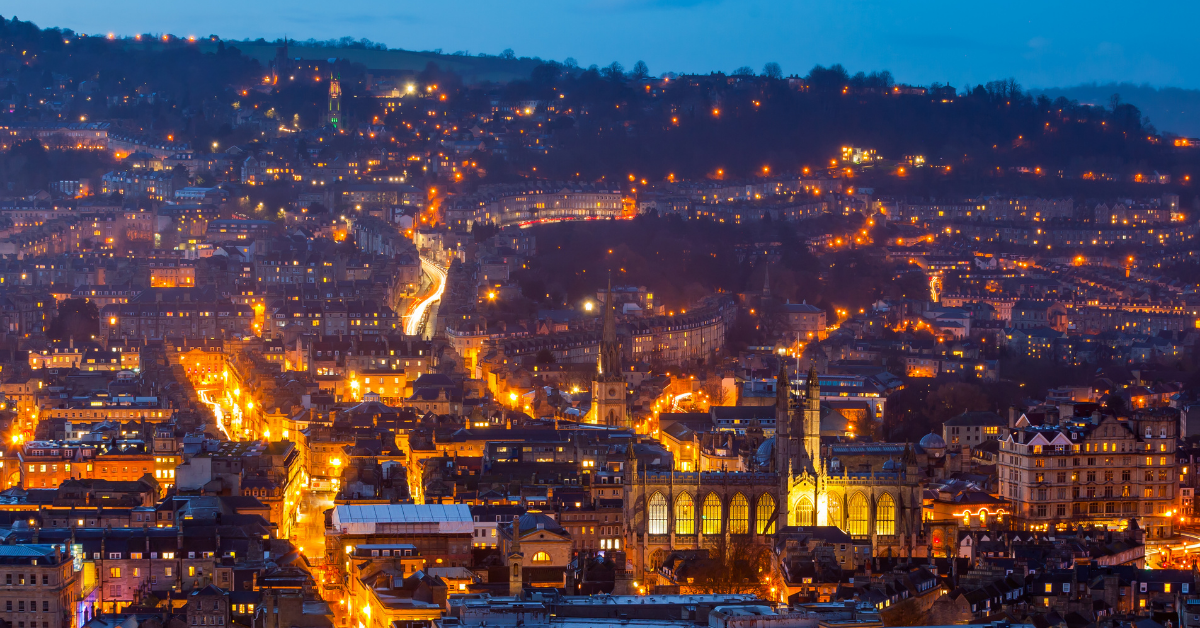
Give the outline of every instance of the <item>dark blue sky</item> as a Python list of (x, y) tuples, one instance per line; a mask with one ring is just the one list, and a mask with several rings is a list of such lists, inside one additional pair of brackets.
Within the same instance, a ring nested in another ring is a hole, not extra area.
[(281, 36), (324, 39), (352, 35), (407, 49), (497, 53), (510, 47), (519, 55), (562, 60), (570, 55), (583, 66), (618, 61), (628, 68), (641, 58), (654, 73), (728, 71), (745, 64), (759, 71), (768, 60), (780, 63), (786, 74), (805, 74), (815, 64), (843, 63), (849, 71), (889, 69), (901, 83), (949, 82), (958, 87), (1013, 75), (1026, 88), (1076, 85), (1085, 82), (1125, 81), (1200, 89), (1194, 30), (1200, 19), (1200, 2), (1175, 0), (1142, 4), (1105, 1), (1020, 0), (887, 2), (847, 0), (833, 2), (749, 0), (446, 0), (415, 2), (404, 0), (192, 0), (55, 0), (25, 4), (0, 3), (0, 14), (88, 33), (134, 34), (140, 32), (275, 38)]

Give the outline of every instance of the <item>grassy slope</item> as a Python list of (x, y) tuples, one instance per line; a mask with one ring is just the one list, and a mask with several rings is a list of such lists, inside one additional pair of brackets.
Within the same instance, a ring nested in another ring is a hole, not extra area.
[[(528, 77), (538, 62), (531, 60), (509, 60), (492, 57), (477, 57), (448, 55), (426, 52), (395, 50), (372, 50), (348, 48), (312, 48), (289, 45), (288, 55), (293, 58), (316, 59), (341, 58), (364, 65), (371, 70), (390, 72), (418, 72), (425, 69), (428, 63), (433, 62), (443, 69), (452, 71), (463, 77), (465, 83), (491, 82), (502, 82)], [(265, 44), (238, 42), (226, 42), (226, 46), (236, 47), (246, 56), (256, 59), (265, 65), (276, 55), (276, 45), (272, 43)], [(197, 44), (203, 52), (215, 52), (216, 44), (202, 39)]]

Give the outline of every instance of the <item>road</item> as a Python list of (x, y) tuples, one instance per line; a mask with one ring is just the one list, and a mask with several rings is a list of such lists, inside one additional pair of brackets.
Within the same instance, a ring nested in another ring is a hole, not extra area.
[(410, 306), (409, 310), (404, 316), (404, 334), (411, 336), (420, 335), (425, 322), (425, 317), (434, 303), (441, 300), (445, 289), (447, 276), (445, 269), (422, 256), (421, 261), (423, 272), (430, 276), (436, 287), (429, 295)]
[(1192, 532), (1183, 532), (1176, 530), (1176, 534), (1184, 539), (1178, 542), (1146, 550), (1146, 567), (1151, 569), (1174, 568), (1190, 568), (1191, 561), (1200, 555), (1200, 536)]
[(200, 400), (211, 408), (218, 428), (220, 429), (226, 440), (233, 440), (230, 435), (225, 426), (225, 418), (223, 409), (220, 403), (211, 401), (208, 396), (209, 389), (198, 389), (197, 392)]
[(681, 402), (686, 399), (690, 399), (692, 396), (691, 392), (687, 392), (675, 396), (672, 401), (671, 405), (670, 412), (680, 412)]

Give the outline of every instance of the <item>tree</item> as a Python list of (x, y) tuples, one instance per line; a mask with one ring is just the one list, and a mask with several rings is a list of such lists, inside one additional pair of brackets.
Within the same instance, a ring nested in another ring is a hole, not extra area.
[(771, 551), (768, 545), (754, 543), (740, 535), (726, 539), (728, 535), (716, 535), (707, 544), (708, 558), (695, 561), (687, 567), (687, 577), (690, 582), (688, 586), (689, 593), (722, 594), (755, 594), (764, 599), (771, 599), (770, 588), (767, 580), (771, 575)]
[(849, 75), (843, 66), (839, 64), (834, 64), (828, 68), (818, 65), (814, 66), (806, 78), (809, 87), (815, 91), (840, 91), (845, 87), (849, 80)]
[(47, 335), (52, 340), (64, 340), (73, 339), (79, 341), (91, 340), (99, 331), (99, 312), (95, 303), (87, 299), (66, 299), (59, 304), (57, 315), (48, 328)]
[(926, 399), (926, 413), (934, 425), (940, 425), (948, 419), (968, 411), (975, 411), (987, 409), (987, 397), (979, 386), (972, 384), (955, 382), (942, 385), (928, 395)]
[(1116, 394), (1112, 394), (1104, 401), (1104, 408), (1107, 414), (1117, 417), (1124, 416), (1126, 415), (1127, 406), (1124, 398)]
[(748, 66), (742, 66), (734, 70), (733, 76), (744, 77), (751, 77), (755, 76), (753, 69)]
[(728, 394), (723, 384), (723, 380), (718, 373), (711, 373), (706, 379), (700, 390), (709, 401), (711, 406), (721, 406), (726, 405)]
[(769, 62), (764, 65), (762, 76), (771, 79), (781, 79), (783, 76), (781, 66), (776, 62)]
[(619, 62), (615, 61), (601, 70), (602, 75), (612, 81), (621, 81), (624, 77), (624, 67)]
[(511, 48), (507, 48), (498, 55), (499, 58), (509, 60), (515, 60), (516, 56), (514, 52)]
[(640, 81), (646, 79), (650, 75), (648, 67), (644, 61), (639, 60), (634, 64), (632, 71), (632, 78)]

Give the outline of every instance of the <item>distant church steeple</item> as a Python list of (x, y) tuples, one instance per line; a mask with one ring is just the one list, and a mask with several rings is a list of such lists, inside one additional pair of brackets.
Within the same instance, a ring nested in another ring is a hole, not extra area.
[(626, 405), (626, 384), (621, 363), (621, 346), (616, 334), (615, 315), (615, 302), (610, 276), (605, 296), (602, 333), (598, 348), (597, 373), (592, 385), (592, 402), (595, 412), (594, 417), (595, 423), (628, 428), (628, 415)]
[(327, 115), (327, 122), (336, 132), (342, 128), (340, 110), (341, 91), (340, 84), (340, 73), (331, 69), (329, 93), (329, 109)]
[(610, 376), (621, 373), (620, 345), (616, 337), (615, 318), (615, 305), (612, 290), (610, 276), (606, 293), (602, 331), (602, 335), (599, 348), (598, 363), (598, 374), (602, 377)]

